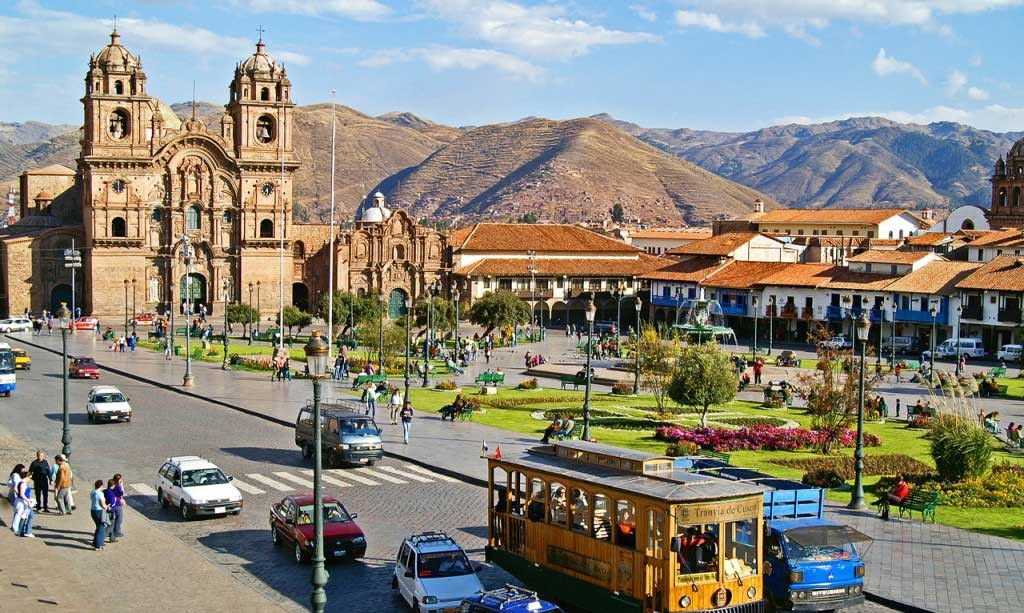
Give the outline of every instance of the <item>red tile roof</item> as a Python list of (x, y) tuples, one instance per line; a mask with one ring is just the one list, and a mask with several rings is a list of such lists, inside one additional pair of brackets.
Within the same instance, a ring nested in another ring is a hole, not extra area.
[(913, 264), (924, 258), (931, 257), (932, 253), (928, 251), (915, 251), (911, 252), (907, 251), (881, 250), (870, 250), (851, 256), (847, 258), (849, 262), (860, 263), (904, 264), (903, 265)]
[(471, 226), (454, 230), (449, 235), (449, 242), (454, 249), (467, 251), (524, 252), (528, 250), (534, 250), (538, 252), (636, 253), (638, 249), (622, 242), (578, 226), (561, 224), (478, 223)]
[(853, 272), (839, 266), (833, 273), (832, 279), (821, 286), (832, 289), (844, 289), (868, 291), (879, 291), (884, 290), (900, 276), (868, 273)]
[[(537, 257), (536, 262), (536, 276), (645, 276), (648, 272), (672, 265), (673, 261), (639, 252), (635, 256), (582, 258), (551, 258)], [(485, 257), (475, 263), (456, 269), (455, 274), (465, 276), (514, 276), (525, 277), (530, 275), (528, 258)]]
[(704, 282), (705, 286), (734, 289), (744, 289), (763, 284), (763, 280), (795, 264), (787, 263), (738, 261), (709, 276)]
[(833, 276), (833, 272), (839, 268), (830, 264), (791, 264), (777, 272), (770, 274), (761, 280), (757, 285), (772, 286), (801, 287), (819, 287), (830, 281)]
[(731, 232), (705, 239), (695, 241), (685, 245), (671, 249), (664, 253), (671, 255), (709, 255), (726, 256), (759, 235), (754, 232)]
[(663, 268), (655, 269), (643, 275), (644, 279), (683, 282), (702, 283), (709, 275), (722, 268), (729, 265), (731, 261), (723, 261), (718, 258), (702, 258), (698, 257), (675, 263)]
[(910, 212), (904, 209), (830, 209), (775, 209), (753, 219), (757, 224), (773, 223), (788, 223), (851, 224), (879, 224), (893, 217)]
[(1024, 238), (1024, 231), (1017, 228), (1003, 228), (998, 230), (989, 232), (982, 235), (968, 243), (968, 247), (1007, 246), (1020, 245)]
[(983, 265), (979, 263), (944, 261), (936, 261), (929, 263), (897, 280), (885, 289), (891, 292), (950, 295), (954, 293), (957, 284), (966, 278)]
[(997, 291), (1018, 292), (1024, 291), (1024, 257), (1011, 255), (1001, 255), (988, 262), (958, 283), (956, 287), (963, 289), (993, 290)]
[(939, 232), (923, 232), (923, 233), (910, 237), (906, 240), (909, 245), (920, 246), (934, 246), (952, 240), (953, 236), (951, 234)]
[(713, 235), (711, 229), (705, 228), (687, 228), (685, 229), (666, 229), (664, 230), (652, 229), (628, 231), (628, 234), (631, 239), (651, 239), (698, 240), (710, 238)]

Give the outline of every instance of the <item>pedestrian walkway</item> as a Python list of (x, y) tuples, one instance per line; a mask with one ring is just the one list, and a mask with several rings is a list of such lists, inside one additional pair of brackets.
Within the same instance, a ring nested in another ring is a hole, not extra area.
[[(855, 512), (831, 505), (826, 512), (830, 518), (852, 526), (875, 539), (865, 556), (868, 566), (866, 589), (871, 594), (926, 611), (946, 612), (961, 611), (1013, 611), (1021, 607), (1015, 589), (1024, 573), (1024, 543), (913, 520), (880, 521), (871, 512)], [(382, 425), (387, 454), (420, 466), (436, 474), (478, 484), (486, 484), (486, 460), (481, 457), (482, 442), (486, 440), (490, 454), (500, 447), (503, 452), (523, 450), (538, 443), (540, 428), (535, 438), (471, 422), (442, 422), (437, 415), (418, 413), (413, 425), (410, 445), (401, 444), (401, 427)], [(270, 418), (285, 426), (293, 423), (299, 407), (312, 396), (309, 382), (272, 383), (266, 375), (222, 370), (217, 365), (194, 361), (195, 387), (189, 393)], [(159, 355), (143, 352), (132, 355), (93, 353), (102, 368), (120, 371), (158, 384), (181, 390), (182, 362), (166, 362)], [(383, 466), (328, 473), (329, 477), (345, 482), (353, 481), (353, 473), (372, 481), (392, 479), (407, 481), (407, 475), (381, 470)], [(491, 366), (499, 365), (513, 377), (523, 378), (521, 359), (524, 346), (496, 350)], [(269, 491), (271, 480), (283, 487), (291, 487), (290, 480), (261, 474), (259, 480), (250, 475), (241, 477), (248, 486)], [(326, 383), (325, 400), (350, 399), (347, 383)], [(926, 394), (919, 388), (904, 386), (892, 390), (909, 398)], [(59, 340), (35, 337), (31, 341), (57, 348)], [(74, 349), (88, 350), (90, 340), (75, 340)]]

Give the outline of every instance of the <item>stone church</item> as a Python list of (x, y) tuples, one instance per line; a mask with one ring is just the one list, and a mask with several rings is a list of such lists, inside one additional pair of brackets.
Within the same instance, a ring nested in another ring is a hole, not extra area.
[[(147, 78), (139, 58), (122, 45), (115, 29), (107, 46), (90, 58), (82, 101), (84, 116), (77, 170), (53, 166), (21, 174), (21, 220), (0, 231), (0, 310), (4, 315), (55, 309), (61, 301), (71, 305), (71, 274), (63, 265), (63, 251), (73, 246), (82, 252), (83, 265), (75, 279), (75, 299), (83, 314), (120, 318), (127, 312), (184, 313), (186, 299), (216, 315), (228, 302), (255, 302), (264, 316), (276, 314), (283, 287), (283, 302), (311, 311), (328, 284), (329, 225), (293, 223), (293, 176), (300, 163), (294, 153), (294, 101), (286, 69), (267, 54), (263, 40), (257, 41), (255, 53), (236, 65), (220, 126), (208, 126), (194, 116), (181, 120), (165, 103), (146, 93)], [(387, 240), (369, 238), (381, 229), (361, 221), (351, 235), (336, 236), (336, 288), (357, 291), (407, 289), (418, 297), (427, 279), (440, 275), (444, 237), (418, 226), (402, 212), (387, 216)], [(183, 235), (188, 237), (194, 255), (188, 270), (183, 259)]]

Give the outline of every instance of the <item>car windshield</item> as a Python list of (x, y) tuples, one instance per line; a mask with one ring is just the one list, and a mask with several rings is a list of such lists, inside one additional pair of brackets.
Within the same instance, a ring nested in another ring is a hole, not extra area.
[(76, 365), (81, 366), (93, 366), (96, 364), (92, 358), (77, 358), (75, 361)]
[(790, 530), (783, 533), (789, 557), (794, 562), (821, 562), (839, 560), (849, 560), (857, 556), (857, 550), (851, 538), (852, 534), (845, 526), (817, 526)]
[(422, 553), (418, 556), (417, 567), (418, 576), (422, 578), (434, 578), (460, 576), (471, 574), (474, 572), (463, 551), (454, 551), (431, 553)]
[[(323, 515), (325, 523), (339, 523), (351, 521), (351, 518), (347, 511), (339, 503), (333, 502), (325, 502), (323, 505)], [(299, 509), (297, 521), (297, 525), (304, 525), (313, 523), (314, 504), (302, 505)]]
[(126, 402), (126, 399), (122, 393), (118, 392), (106, 393), (96, 394), (94, 397), (94, 403), (117, 403)]
[(365, 419), (357, 419), (345, 420), (342, 424), (342, 432), (347, 434), (374, 435), (378, 435), (378, 429), (375, 423), (372, 419), (367, 418)]
[(188, 471), (184, 471), (182, 475), (182, 486), (187, 487), (224, 484), (228, 483), (227, 477), (218, 468), (207, 468)]
[(12, 351), (13, 355), (17, 357), (24, 357), (28, 354), (23, 350), (19, 349), (16, 349)]

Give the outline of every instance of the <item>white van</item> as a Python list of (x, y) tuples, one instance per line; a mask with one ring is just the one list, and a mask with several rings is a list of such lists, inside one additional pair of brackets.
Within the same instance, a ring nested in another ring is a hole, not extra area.
[(1005, 361), (1020, 361), (1023, 349), (1021, 344), (1008, 344), (1001, 347), (997, 354), (997, 359)]
[[(959, 354), (974, 358), (985, 357), (985, 351), (982, 339), (978, 338), (962, 338), (960, 339), (947, 339), (937, 346), (935, 351), (936, 357), (945, 358), (954, 358), (958, 355), (957, 346), (959, 340)], [(929, 352), (925, 351), (923, 355), (930, 357)]]

